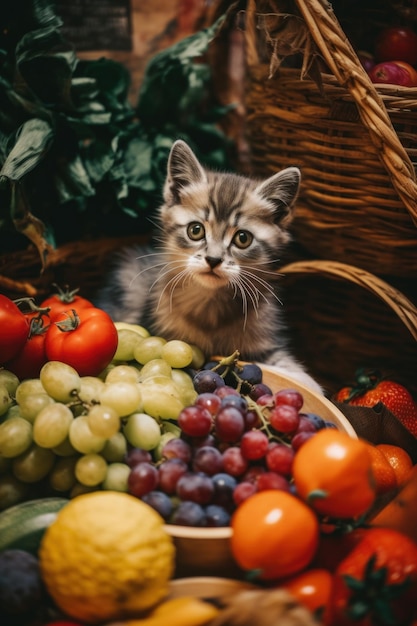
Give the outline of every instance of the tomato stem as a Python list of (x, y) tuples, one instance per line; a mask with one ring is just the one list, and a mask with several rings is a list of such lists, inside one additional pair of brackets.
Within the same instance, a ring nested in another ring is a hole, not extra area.
[(75, 330), (81, 324), (80, 319), (75, 309), (71, 309), (71, 312), (66, 312), (66, 319), (60, 321), (55, 323), (58, 328), (63, 332), (71, 332)]

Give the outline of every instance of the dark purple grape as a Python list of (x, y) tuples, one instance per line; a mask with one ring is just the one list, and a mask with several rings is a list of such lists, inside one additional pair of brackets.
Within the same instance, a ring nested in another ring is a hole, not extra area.
[(206, 518), (206, 527), (225, 527), (229, 526), (230, 522), (230, 513), (226, 511), (223, 507), (216, 504), (211, 504), (206, 506), (205, 510)]
[(271, 396), (274, 394), (273, 393), (269, 386), (264, 383), (260, 383), (253, 385), (249, 395), (254, 401), (257, 401), (259, 397), (266, 395)]
[(243, 396), (234, 394), (232, 395), (227, 395), (221, 398), (221, 408), (229, 407), (233, 407), (239, 410), (244, 415), (248, 409), (248, 402)]
[(316, 430), (320, 430), (324, 428), (325, 428), (325, 420), (321, 417), (318, 415), (314, 413), (309, 412), (307, 413), (300, 413), (300, 417), (306, 417), (308, 420), (312, 422), (315, 427)]
[(205, 474), (200, 472), (196, 473), (188, 472), (181, 477), (177, 482), (176, 491), (177, 496), (183, 501), (188, 500), (202, 505), (207, 504), (211, 501), (214, 493), (214, 486), (211, 478)]
[(0, 555), (0, 611), (1, 623), (6, 625), (20, 623), (21, 619), (28, 623), (33, 619), (35, 612), (45, 599), (46, 595), (45, 588), (41, 577), (38, 560), (33, 554), (19, 549), (6, 549)]
[(204, 508), (194, 501), (182, 501), (174, 511), (170, 521), (173, 524), (184, 526), (201, 527), (206, 525), (206, 516)]
[(253, 363), (249, 363), (242, 366), (238, 371), (240, 378), (251, 385), (255, 385), (261, 383), (263, 375), (262, 370), (257, 364)]
[(194, 472), (203, 472), (208, 475), (212, 476), (223, 470), (223, 456), (219, 449), (213, 446), (204, 446), (199, 448), (195, 451), (192, 463), (192, 468)]
[(337, 429), (337, 425), (334, 423), (330, 421), (326, 420), (324, 420), (324, 428), (330, 428)]
[(188, 470), (188, 465), (182, 459), (176, 458), (171, 458), (162, 462), (158, 467), (159, 481), (158, 485), (160, 490), (162, 490), (165, 494), (172, 495), (176, 493), (176, 486), (178, 481)]
[(140, 498), (147, 493), (156, 489), (158, 485), (159, 476), (158, 475), (158, 471), (156, 467), (150, 463), (142, 462), (132, 468), (128, 476), (128, 490), (130, 494)]
[(172, 513), (173, 509), (173, 505), (171, 500), (169, 496), (161, 491), (154, 490), (142, 496), (141, 500), (146, 503), (159, 513), (164, 520), (168, 521)]
[(139, 448), (132, 448), (127, 451), (124, 457), (124, 462), (131, 468), (140, 463), (145, 462), (152, 462), (152, 456), (150, 452), (146, 450)]
[(161, 452), (162, 458), (166, 459), (175, 458), (179, 458), (186, 463), (190, 462), (192, 455), (191, 446), (184, 439), (175, 437), (167, 441), (164, 445)]
[(218, 388), (225, 385), (223, 378), (216, 372), (209, 370), (201, 370), (194, 376), (193, 380), (194, 388), (198, 394), (214, 392)]
[(238, 481), (232, 476), (224, 472), (221, 472), (211, 477), (214, 485), (214, 493), (212, 502), (230, 510), (230, 508), (233, 503), (233, 493)]

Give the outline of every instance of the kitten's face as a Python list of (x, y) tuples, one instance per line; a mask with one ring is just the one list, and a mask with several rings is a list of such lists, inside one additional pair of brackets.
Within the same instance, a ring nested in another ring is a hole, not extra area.
[(184, 142), (176, 142), (172, 149), (168, 165), (168, 174), (164, 192), (165, 202), (160, 214), (165, 252), (169, 253), (169, 263), (165, 268), (177, 275), (182, 274), (183, 279), (196, 281), (203, 287), (213, 289), (228, 285), (238, 290), (251, 278), (256, 281), (256, 289), (262, 290), (262, 281), (270, 282), (282, 248), (290, 239), (286, 228), (292, 217), (291, 208), (299, 190), (300, 172), (295, 168), (289, 168), (260, 184), (238, 175), (207, 172), (203, 169), (190, 149)]

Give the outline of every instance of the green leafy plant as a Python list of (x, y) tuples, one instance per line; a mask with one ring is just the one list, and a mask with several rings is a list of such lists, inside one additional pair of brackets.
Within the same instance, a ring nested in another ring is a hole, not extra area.
[(160, 202), (168, 154), (173, 141), (178, 138), (188, 141), (203, 163), (215, 167), (230, 167), (227, 156), (230, 142), (217, 124), (226, 111), (215, 103), (211, 87), (211, 72), (204, 56), (219, 29), (223, 19), (155, 55), (146, 68), (136, 107), (128, 102), (130, 76), (126, 67), (112, 59), (82, 60), (61, 34), (62, 23), (49, 0), (14, 0), (13, 6), (0, 9), (1, 32), (0, 41), (0, 245), (4, 251), (25, 246), (29, 240), (37, 246), (42, 263), (47, 264), (48, 251), (66, 241), (105, 234), (118, 235), (149, 232), (153, 213)]

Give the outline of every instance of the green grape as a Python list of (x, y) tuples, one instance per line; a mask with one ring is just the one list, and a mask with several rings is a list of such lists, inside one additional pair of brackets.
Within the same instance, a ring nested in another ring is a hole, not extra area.
[(124, 322), (115, 322), (115, 326), (118, 331), (122, 329), (125, 329), (133, 331), (137, 333), (142, 337), (145, 338), (150, 336), (150, 334), (148, 330), (142, 326), (137, 324), (130, 323)]
[(15, 397), (16, 390), (20, 383), (19, 378), (12, 372), (6, 369), (0, 369), (0, 386), (5, 386), (10, 396)]
[(71, 456), (69, 457), (61, 458), (57, 460), (48, 477), (49, 483), (54, 490), (62, 493), (69, 492), (77, 482), (75, 474), (75, 466), (80, 456)]
[(104, 447), (106, 439), (93, 434), (88, 424), (87, 416), (83, 415), (73, 419), (69, 431), (69, 439), (72, 446), (79, 452), (83, 454), (96, 453), (101, 451)]
[(182, 431), (178, 424), (172, 422), (168, 420), (164, 420), (161, 425), (161, 429), (162, 433), (166, 433), (169, 432), (174, 434), (176, 438), (177, 438), (181, 437)]
[(170, 340), (162, 347), (161, 356), (172, 368), (185, 368), (191, 364), (193, 357), (193, 348), (187, 343), (180, 340)]
[(118, 345), (113, 360), (114, 362), (123, 361), (130, 361), (134, 359), (134, 353), (135, 349), (144, 339), (140, 334), (130, 329), (123, 328), (118, 330)]
[(104, 458), (98, 454), (93, 453), (82, 455), (77, 461), (75, 467), (75, 476), (79, 483), (88, 486), (96, 486), (103, 482), (107, 474), (107, 464)]
[(36, 416), (33, 426), (33, 438), (36, 444), (45, 448), (54, 448), (64, 442), (68, 436), (71, 423), (73, 422), (74, 417), (70, 409), (64, 404), (56, 401), (55, 403), (45, 406)]
[(29, 490), (28, 484), (22, 482), (11, 474), (0, 476), (0, 511), (3, 511), (24, 501), (28, 498)]
[(9, 409), (12, 405), (13, 404), (13, 400), (9, 393), (9, 392), (5, 384), (0, 384), (0, 416), (4, 415)]
[(124, 417), (132, 413), (141, 409), (142, 401), (141, 392), (139, 384), (129, 382), (117, 381), (115, 382), (105, 383), (104, 388), (101, 394), (100, 402), (104, 405), (113, 409), (120, 417)]
[(163, 359), (153, 359), (144, 364), (140, 372), (140, 380), (141, 382), (148, 378), (156, 376), (164, 376), (170, 378), (171, 376), (172, 369), (168, 362)]
[(91, 376), (82, 376), (81, 379), (81, 386), (78, 395), (81, 400), (86, 403), (99, 402), (102, 389), (104, 386), (104, 382), (99, 378)]
[(123, 432), (118, 432), (107, 440), (104, 447), (99, 453), (110, 463), (123, 461), (124, 458), (127, 451), (127, 442)]
[(127, 440), (132, 446), (142, 448), (145, 450), (153, 450), (158, 444), (161, 437), (161, 432), (159, 424), (150, 415), (143, 413), (134, 413), (128, 417), (123, 427), (123, 432)]
[(55, 457), (54, 453), (49, 449), (40, 447), (34, 443), (31, 447), (18, 457), (13, 460), (12, 469), (13, 473), (17, 479), (25, 483), (37, 483), (48, 475), (54, 465)]
[(1, 424), (0, 425), (0, 455), (7, 458), (12, 458), (17, 457), (29, 449), (33, 440), (33, 430), (32, 425), (28, 421), (21, 417), (12, 417)]
[(191, 367), (198, 370), (202, 368), (206, 361), (207, 360), (205, 355), (201, 349), (201, 348), (193, 344), (190, 344), (193, 352), (193, 355), (191, 363)]
[(195, 389), (192, 379), (184, 370), (178, 369), (173, 369), (171, 376), (174, 382), (180, 398), (185, 407), (186, 406), (193, 404), (198, 394)]
[(120, 430), (121, 422), (119, 415), (113, 408), (100, 404), (92, 406), (87, 415), (87, 419), (90, 430), (93, 434), (106, 439), (110, 438)]
[(164, 446), (169, 440), (178, 438), (177, 437), (173, 432), (171, 432), (167, 431), (161, 435), (160, 441), (156, 447), (153, 451), (153, 455), (156, 462), (161, 460), (162, 458), (162, 450)]
[(81, 378), (75, 369), (69, 365), (58, 361), (48, 361), (42, 368), (40, 372), (40, 379), (45, 390), (53, 399), (59, 402), (70, 402), (74, 397), (74, 392), (79, 393), (81, 386)]
[(124, 382), (137, 383), (139, 382), (139, 372), (137, 368), (131, 365), (115, 365), (108, 373), (105, 379), (107, 383), (120, 381)]
[(31, 379), (26, 379), (20, 383), (16, 390), (15, 397), (16, 402), (20, 405), (22, 397), (28, 395), (32, 395), (36, 393), (44, 393), (45, 390), (39, 378), (35, 378)]
[(19, 405), (15, 404), (12, 404), (8, 410), (4, 415), (3, 417), (3, 421), (7, 420), (13, 417), (21, 417)]
[(31, 394), (23, 395), (21, 398), (19, 403), (20, 415), (27, 420), (32, 423), (33, 423), (38, 413), (45, 407), (53, 403), (55, 401), (44, 391)]
[(72, 445), (69, 438), (69, 433), (68, 435), (64, 441), (57, 446), (54, 446), (52, 449), (54, 453), (58, 456), (62, 457), (66, 457), (71, 456), (77, 453), (77, 451)]
[(143, 365), (149, 361), (155, 359), (161, 358), (162, 348), (165, 345), (166, 341), (164, 338), (157, 336), (151, 336), (146, 338), (135, 347), (134, 354), (134, 359)]
[(107, 473), (105, 478), (102, 484), (102, 488), (105, 490), (117, 491), (122, 492), (128, 492), (128, 477), (130, 473), (131, 469), (129, 466), (124, 463), (116, 462), (108, 465), (107, 469)]
[(142, 388), (143, 411), (156, 419), (177, 419), (179, 414), (184, 407), (185, 406), (179, 397), (177, 392), (173, 394), (162, 391), (157, 387), (150, 386)]
[(165, 393), (179, 398), (180, 395), (176, 385), (171, 376), (154, 375), (156, 376), (149, 377), (143, 380), (140, 384), (140, 388), (142, 393), (146, 390), (152, 390), (152, 393), (156, 394), (160, 393)]
[(80, 495), (86, 494), (87, 493), (91, 493), (96, 491), (100, 488), (96, 486), (89, 486), (80, 484), (82, 483), (77, 482), (71, 490), (69, 495), (70, 499), (72, 499)]
[(0, 475), (6, 473), (10, 470), (12, 461), (11, 462), (11, 458), (3, 457), (5, 456), (0, 455)]

